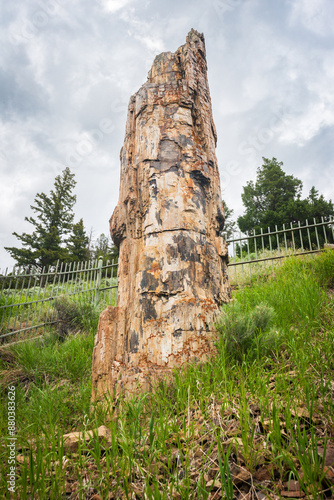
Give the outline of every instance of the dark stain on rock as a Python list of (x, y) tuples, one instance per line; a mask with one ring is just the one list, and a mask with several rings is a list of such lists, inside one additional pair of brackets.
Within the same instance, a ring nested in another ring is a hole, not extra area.
[(188, 145), (193, 145), (193, 141), (191, 136), (188, 137), (182, 134), (180, 134), (179, 139), (180, 143), (183, 148), (187, 146)]
[(192, 198), (192, 200), (195, 204), (198, 209), (202, 209), (204, 214), (206, 213), (207, 201), (207, 192), (211, 182), (209, 178), (204, 175), (202, 171), (198, 170), (194, 170), (189, 173), (191, 179), (194, 181), (195, 185), (199, 187), (199, 189), (197, 188)]
[(167, 161), (163, 160), (165, 161), (157, 161), (151, 162), (151, 167), (152, 167), (160, 173), (161, 172), (165, 173), (166, 172), (171, 172), (169, 171), (178, 172), (179, 170), (179, 162), (173, 162), (175, 163), (171, 165), (171, 162)]
[(172, 334), (174, 338), (178, 338), (181, 337), (183, 332), (182, 329), (178, 328), (180, 329), (175, 330)]
[(175, 207), (177, 205), (174, 200), (166, 198), (166, 199), (163, 200), (163, 207), (165, 210), (169, 210), (172, 206)]
[(159, 284), (159, 281), (150, 270), (146, 270), (142, 272), (141, 287), (141, 288), (144, 292), (155, 292)]
[(150, 189), (151, 194), (154, 199), (157, 199), (158, 190), (157, 185), (156, 178), (154, 177), (152, 177), (149, 181), (150, 186), (151, 190)]
[(161, 284), (161, 293), (167, 295), (171, 295), (182, 292), (185, 289), (183, 284), (185, 275), (185, 269), (180, 269), (182, 270), (170, 271), (168, 272), (165, 280)]
[(222, 230), (223, 230), (225, 222), (225, 218), (224, 214), (223, 214), (218, 206), (217, 210), (217, 214), (216, 218), (218, 225), (217, 231), (217, 235), (219, 235)]
[(206, 189), (207, 188), (208, 188), (211, 182), (210, 178), (205, 175), (204, 174), (201, 170), (192, 170), (189, 174), (191, 178), (192, 179), (201, 187)]
[(171, 140), (165, 139), (160, 141), (160, 158), (163, 162), (174, 163), (174, 164), (179, 162), (180, 158), (180, 146), (175, 142)]
[(178, 255), (182, 261), (187, 262), (200, 262), (200, 257), (197, 252), (196, 248), (196, 244), (192, 238), (188, 235), (183, 232), (172, 237), (177, 246), (177, 250), (176, 255)]
[(130, 334), (130, 342), (129, 349), (130, 347), (130, 352), (135, 353), (139, 352), (138, 351), (139, 342), (139, 338), (138, 333), (134, 332)]
[(149, 294), (144, 294), (140, 300), (140, 302), (142, 306), (143, 314), (143, 318), (144, 322), (151, 320), (156, 320), (157, 318), (157, 314), (154, 303), (153, 298), (148, 295)]
[(156, 212), (155, 216), (157, 221), (160, 226), (162, 225), (161, 213), (160, 210)]
[(192, 197), (192, 200), (193, 202), (200, 211), (202, 208), (204, 215), (206, 212), (206, 197), (203, 191), (203, 189), (195, 191)]

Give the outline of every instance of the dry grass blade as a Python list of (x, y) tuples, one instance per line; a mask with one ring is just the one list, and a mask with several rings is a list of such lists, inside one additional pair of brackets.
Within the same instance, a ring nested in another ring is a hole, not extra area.
[(0, 361), (8, 365), (15, 365), (17, 362), (17, 357), (15, 353), (7, 348), (2, 348), (4, 349), (0, 349)]
[(11, 369), (4, 370), (1, 372), (0, 389), (1, 392), (6, 390), (9, 386), (16, 385), (20, 384), (22, 386), (26, 386), (33, 378), (22, 368), (13, 368)]

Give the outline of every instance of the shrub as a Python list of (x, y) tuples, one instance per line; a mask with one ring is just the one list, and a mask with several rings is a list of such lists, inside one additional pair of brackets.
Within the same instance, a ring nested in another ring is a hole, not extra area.
[(238, 361), (242, 361), (246, 355), (250, 358), (261, 357), (268, 354), (275, 346), (278, 334), (272, 326), (275, 315), (274, 309), (266, 304), (261, 303), (249, 311), (245, 311), (244, 307), (240, 303), (236, 302), (231, 304), (225, 308), (224, 312), (218, 321), (216, 325), (217, 330), (222, 336), (227, 353), (231, 355)]
[(90, 301), (83, 301), (77, 302), (69, 299), (68, 297), (60, 296), (55, 302), (55, 307), (58, 317), (58, 326), (57, 330), (60, 337), (65, 337), (70, 334), (76, 333), (78, 331), (83, 331), (87, 332), (96, 331), (99, 317), (99, 311), (97, 306)]

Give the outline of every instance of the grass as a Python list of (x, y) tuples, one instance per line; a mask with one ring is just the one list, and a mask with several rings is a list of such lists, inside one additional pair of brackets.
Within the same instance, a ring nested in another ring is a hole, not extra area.
[[(15, 386), (16, 412), (16, 498), (127, 499), (137, 498), (158, 499), (201, 499), (236, 498), (243, 492), (251, 498), (291, 498), (293, 487), (301, 490), (295, 496), (315, 499), (334, 497), (329, 463), (334, 444), (333, 376), (334, 372), (334, 252), (329, 251), (317, 256), (287, 259), (269, 279), (253, 280), (252, 286), (234, 291), (232, 302), (223, 308), (218, 327), (216, 354), (206, 363), (191, 364), (185, 369), (176, 371), (173, 382), (162, 381), (153, 391), (125, 400), (120, 398), (104, 405), (91, 406), (91, 361), (96, 324), (94, 314), (79, 327), (84, 330), (61, 338), (54, 334), (41, 343), (25, 343), (0, 351), (1, 393), (0, 435), (8, 436), (7, 417), (8, 387)], [(74, 455), (65, 449), (62, 434), (96, 428), (103, 424), (111, 430), (111, 446), (106, 448), (95, 438), (90, 445), (82, 444)], [(6, 482), (8, 451), (5, 440), (1, 450), (1, 466), (0, 498), (10, 498)]]
[(290, 257), (297, 253), (298, 254), (303, 254), (304, 250), (301, 248), (296, 248), (296, 250), (288, 249), (287, 250), (283, 249), (280, 250), (276, 249), (271, 250), (267, 249), (260, 250), (255, 253), (251, 253), (243, 252), (242, 258), (239, 256), (233, 256), (229, 258), (229, 276), (231, 287), (250, 284), (255, 281), (267, 279), (274, 275), (276, 271), (285, 261), (286, 257)]
[[(34, 286), (23, 288), (28, 282), (17, 278), (18, 285), (13, 289), (3, 290), (0, 294), (0, 337), (0, 343), (20, 341), (29, 337), (34, 338), (44, 333), (44, 324), (52, 323), (54, 320), (67, 318), (63, 324), (65, 329), (61, 334), (66, 335), (67, 331), (79, 327), (84, 329), (87, 327), (84, 323), (86, 316), (90, 314), (95, 300), (96, 279), (78, 279), (64, 283), (58, 282), (42, 287)], [(108, 304), (116, 303), (117, 292), (115, 288), (105, 290), (100, 293), (98, 304), (101, 310)], [(100, 285), (101, 289), (116, 283), (117, 278), (102, 278)], [(71, 314), (70, 310), (77, 307), (82, 309), (74, 312), (73, 321), (81, 321), (80, 325), (69, 325), (67, 320)], [(71, 296), (71, 301), (65, 298)], [(39, 329), (36, 325), (42, 325)]]

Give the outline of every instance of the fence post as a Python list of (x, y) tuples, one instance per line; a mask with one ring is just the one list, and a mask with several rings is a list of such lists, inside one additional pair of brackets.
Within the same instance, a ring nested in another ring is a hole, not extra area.
[(103, 258), (104, 257), (100, 256), (98, 262), (97, 280), (96, 284), (95, 303), (96, 304), (97, 304), (99, 300), (99, 296), (101, 283), (102, 277), (102, 272)]

